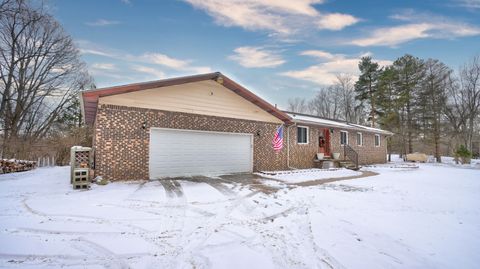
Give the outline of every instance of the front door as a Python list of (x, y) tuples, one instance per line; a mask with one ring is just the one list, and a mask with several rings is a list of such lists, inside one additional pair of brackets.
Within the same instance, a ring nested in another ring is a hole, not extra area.
[(330, 134), (329, 129), (322, 129), (324, 130), (320, 130), (320, 133), (318, 141), (319, 145), (319, 153), (324, 153), (325, 156), (330, 156)]

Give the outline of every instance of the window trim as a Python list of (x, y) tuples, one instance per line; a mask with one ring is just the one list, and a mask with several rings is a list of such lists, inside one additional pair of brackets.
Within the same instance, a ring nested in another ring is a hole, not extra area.
[[(340, 130), (340, 144), (341, 146), (348, 145), (349, 145), (348, 132), (349, 131)], [(346, 139), (345, 144), (342, 144), (342, 137), (341, 139), (342, 133), (346, 133)]]
[[(374, 141), (374, 146), (376, 147), (380, 147), (381, 143), (381, 136), (379, 134), (375, 134)], [(376, 136), (377, 138), (378, 136), (378, 145), (377, 145), (376, 141), (377, 142)]]
[[(356, 138), (357, 146), (361, 147), (362, 146), (364, 145), (363, 137), (363, 133), (361, 132), (357, 132), (356, 135), (357, 135)], [(360, 144), (357, 142), (359, 142), (358, 139), (358, 135), (360, 135)]]
[[(298, 125), (297, 128), (297, 144), (301, 145), (305, 145), (309, 144), (309, 127), (307, 126)], [(299, 128), (303, 128), (306, 129), (306, 141), (305, 143), (301, 142), (299, 142), (298, 131)]]

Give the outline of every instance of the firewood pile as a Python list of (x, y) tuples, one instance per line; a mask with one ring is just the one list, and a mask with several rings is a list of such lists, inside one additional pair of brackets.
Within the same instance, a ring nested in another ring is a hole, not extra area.
[(34, 161), (20, 160), (12, 159), (6, 160), (8, 159), (2, 159), (4, 160), (0, 160), (0, 173), (2, 174), (6, 173), (19, 172), (31, 170), (35, 168), (36, 168), (36, 162)]

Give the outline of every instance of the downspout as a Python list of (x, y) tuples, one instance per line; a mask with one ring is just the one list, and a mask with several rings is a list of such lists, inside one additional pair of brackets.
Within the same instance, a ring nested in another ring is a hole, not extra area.
[(80, 105), (81, 111), (80, 110), (81, 116), (81, 120), (82, 120), (80, 124), (86, 124), (85, 118), (86, 116), (85, 117), (85, 112), (83, 96), (83, 92), (79, 92), (78, 95), (78, 97), (80, 101)]
[(390, 162), (391, 160), (391, 155), (389, 153), (389, 144), (391, 144), (391, 137), (386, 135), (385, 136), (385, 149), (386, 159), (386, 163)]

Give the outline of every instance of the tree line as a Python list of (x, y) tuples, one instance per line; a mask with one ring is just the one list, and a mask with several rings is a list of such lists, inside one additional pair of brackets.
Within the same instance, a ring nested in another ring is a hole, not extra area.
[[(389, 151), (404, 154), (416, 151), (432, 151), (439, 161), (441, 153), (450, 154), (462, 145), (471, 151), (479, 140), (480, 118), (480, 60), (478, 56), (471, 59), (456, 72), (437, 59), (423, 59), (405, 54), (388, 66), (382, 67), (370, 57), (363, 57), (359, 64), (360, 75), (357, 79), (350, 75), (340, 74), (333, 85), (321, 88), (311, 100), (296, 98), (289, 100), (288, 110), (383, 128), (396, 134), (388, 141)], [(42, 1), (14, 0), (0, 0), (0, 136), (2, 140), (0, 146), (0, 158), (34, 159), (47, 152), (53, 152), (61, 164), (68, 158), (68, 147), (75, 144), (89, 145), (91, 141), (87, 127), (81, 126), (80, 102), (77, 94), (82, 90), (96, 87), (88, 72), (85, 64), (81, 59), (79, 51), (72, 39), (44, 6)]]
[(407, 54), (398, 58), (390, 65), (382, 67), (370, 57), (362, 57), (358, 65), (360, 74), (357, 80), (350, 75), (338, 75), (336, 83), (320, 89), (311, 100), (296, 98), (290, 99), (288, 103), (288, 111), (307, 113), (323, 117), (376, 127), (391, 131), (396, 134), (388, 140), (389, 151), (401, 154), (406, 154), (418, 151), (432, 153), (440, 163), (442, 154), (453, 154), (462, 146), (466, 147), (468, 151), (478, 153), (480, 138), (480, 56), (473, 57), (456, 72), (438, 59), (423, 59)]
[(65, 148), (71, 144), (79, 143), (85, 137), (88, 132), (81, 130), (78, 94), (81, 90), (94, 87), (93, 81), (87, 71), (86, 66), (80, 57), (79, 51), (71, 38), (45, 7), (42, 2), (32, 2), (24, 0), (2, 0), (0, 4), (0, 112), (1, 158), (35, 159), (46, 152), (52, 152), (63, 156), (56, 156), (60, 159), (68, 158)]

